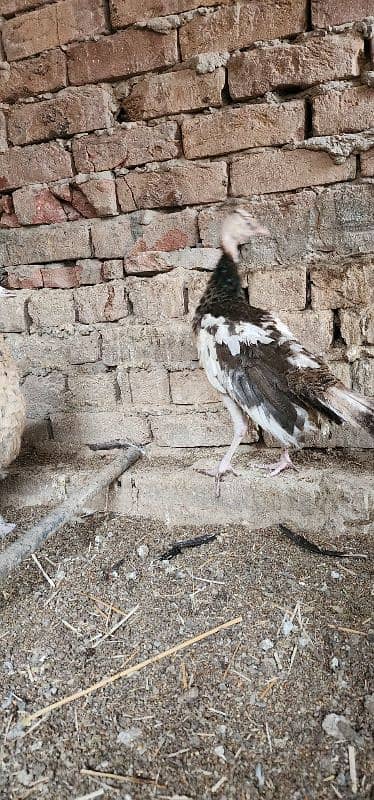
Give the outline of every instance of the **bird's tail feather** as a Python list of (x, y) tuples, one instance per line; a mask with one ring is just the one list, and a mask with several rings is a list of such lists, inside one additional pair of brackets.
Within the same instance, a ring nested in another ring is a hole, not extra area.
[(341, 416), (343, 420), (356, 427), (360, 427), (368, 432), (374, 440), (374, 401), (345, 388), (342, 383), (329, 388), (326, 393), (327, 405), (334, 412)]

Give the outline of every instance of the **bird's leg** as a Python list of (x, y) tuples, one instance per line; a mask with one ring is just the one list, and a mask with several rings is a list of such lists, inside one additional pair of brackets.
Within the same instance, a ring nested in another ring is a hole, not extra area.
[(225, 395), (222, 399), (226, 407), (229, 411), (234, 425), (234, 436), (231, 444), (215, 471), (205, 470), (200, 470), (205, 474), (209, 475), (215, 478), (215, 493), (216, 497), (220, 497), (220, 484), (225, 474), (231, 473), (236, 476), (237, 474), (231, 465), (231, 461), (234, 455), (246, 433), (248, 425), (248, 422), (238, 405), (230, 398)]
[(279, 461), (267, 466), (266, 468), (269, 472), (269, 477), (273, 477), (279, 474), (283, 471), (288, 469), (292, 469), (296, 471), (299, 469), (293, 464), (289, 454), (288, 449), (285, 449)]

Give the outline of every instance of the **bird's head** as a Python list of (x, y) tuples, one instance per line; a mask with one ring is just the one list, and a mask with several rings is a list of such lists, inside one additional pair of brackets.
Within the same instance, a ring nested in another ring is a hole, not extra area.
[(270, 235), (267, 228), (255, 218), (248, 213), (245, 209), (237, 208), (224, 219), (221, 229), (221, 243), (223, 251), (236, 262), (239, 261), (239, 246), (245, 243), (252, 237), (258, 235)]

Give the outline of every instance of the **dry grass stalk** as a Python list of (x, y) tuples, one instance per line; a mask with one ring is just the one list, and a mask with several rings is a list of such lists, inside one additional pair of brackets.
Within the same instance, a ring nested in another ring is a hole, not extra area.
[(38, 568), (49, 585), (53, 588), (55, 588), (55, 584), (53, 580), (47, 573), (44, 569), (42, 565), (34, 553), (33, 552), (32, 557), (32, 558), (34, 562)]
[(115, 781), (122, 783), (132, 783), (138, 785), (142, 784), (153, 785), (157, 784), (158, 788), (166, 788), (164, 785), (157, 783), (157, 781), (153, 779), (124, 775), (120, 775), (113, 773), (108, 772), (98, 771), (87, 769), (81, 769), (81, 774), (93, 777), (107, 779)]
[(356, 768), (355, 749), (353, 745), (348, 745), (348, 754), (350, 775), (352, 791), (352, 794), (356, 795), (358, 790), (357, 772)]
[(107, 639), (115, 632), (137, 612), (139, 608), (139, 604), (132, 609), (118, 622), (102, 636), (95, 642), (91, 644), (91, 647), (94, 648), (98, 647), (103, 641)]
[(242, 617), (240, 616), (219, 625), (203, 633), (189, 639), (183, 641), (137, 664), (115, 673), (114, 675), (106, 676), (96, 683), (84, 689), (67, 696), (31, 714), (25, 716), (22, 720), (23, 726), (27, 727), (36, 719), (48, 713), (89, 695), (98, 690), (116, 682), (118, 680), (127, 677), (136, 673), (148, 666), (158, 662), (181, 651), (194, 644), (204, 640), (218, 633), (242, 622)]

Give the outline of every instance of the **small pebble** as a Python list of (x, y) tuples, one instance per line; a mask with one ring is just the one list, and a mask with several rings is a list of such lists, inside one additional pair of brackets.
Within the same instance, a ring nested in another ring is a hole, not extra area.
[(132, 745), (134, 741), (140, 737), (142, 733), (141, 729), (135, 727), (125, 730), (121, 730), (118, 734), (117, 739), (117, 743), (122, 744), (128, 747)]
[(255, 773), (258, 784), (260, 791), (264, 786), (265, 780), (263, 767), (261, 763), (257, 763), (255, 770)]
[(342, 578), (341, 574), (339, 572), (332, 570), (330, 574), (332, 579), (337, 580), (341, 580)]
[(261, 649), (266, 652), (274, 647), (274, 643), (268, 638), (262, 640), (260, 644)]
[(336, 671), (339, 667), (339, 661), (334, 655), (331, 660), (331, 667), (332, 671)]
[(224, 747), (221, 745), (220, 745), (216, 747), (215, 746), (214, 751), (215, 755), (221, 759), (225, 761), (226, 761)]
[(288, 636), (294, 629), (294, 625), (290, 619), (285, 619), (282, 625), (282, 631), (284, 636)]
[(139, 545), (141, 546), (137, 547), (137, 554), (143, 561), (149, 554), (149, 549), (147, 545)]

